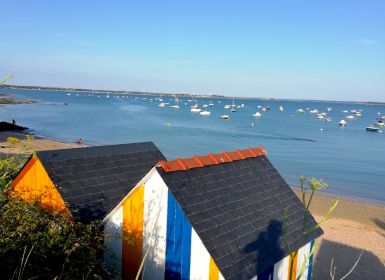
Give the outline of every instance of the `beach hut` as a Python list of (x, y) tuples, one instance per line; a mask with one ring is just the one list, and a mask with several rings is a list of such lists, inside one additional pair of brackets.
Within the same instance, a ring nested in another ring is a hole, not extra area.
[(12, 193), (31, 203), (37, 203), (46, 208), (59, 213), (66, 213), (77, 221), (87, 222), (102, 219), (129, 193), (157, 162), (166, 159), (152, 142), (88, 147), (45, 151), (38, 152), (29, 159), (12, 183)]
[[(289, 279), (289, 275), (298, 276), (303, 263), (308, 260), (301, 279), (310, 279), (311, 274), (312, 260), (308, 258), (315, 238), (323, 234), (320, 228), (303, 237), (303, 205), (270, 162), (262, 147), (247, 149), (169, 161), (160, 161), (127, 195), (104, 219), (105, 243), (110, 252), (105, 255), (106, 265), (124, 279), (134, 279), (139, 270), (141, 279), (259, 279)], [(299, 248), (298, 253), (293, 259), (285, 248), (283, 229), (287, 228), (286, 238), (293, 248)], [(310, 215), (306, 226), (313, 226), (317, 223)], [(288, 208), (288, 222), (284, 224), (283, 211)]]

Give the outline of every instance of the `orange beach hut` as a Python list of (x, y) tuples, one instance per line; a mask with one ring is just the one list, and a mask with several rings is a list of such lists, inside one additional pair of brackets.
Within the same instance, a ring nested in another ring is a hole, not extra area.
[(164, 160), (165, 158), (156, 146), (151, 142), (138, 143), (55, 150), (38, 152), (28, 160), (12, 183), (12, 193), (19, 196), (29, 202), (36, 202), (46, 208), (59, 213), (66, 213), (75, 219), (84, 222), (101, 219), (117, 205), (159, 160)]

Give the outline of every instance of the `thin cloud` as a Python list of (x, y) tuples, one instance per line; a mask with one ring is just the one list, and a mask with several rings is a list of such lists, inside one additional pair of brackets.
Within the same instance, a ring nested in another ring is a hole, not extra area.
[(375, 45), (379, 44), (379, 42), (371, 38), (362, 38), (359, 40), (355, 42), (358, 44), (368, 46)]

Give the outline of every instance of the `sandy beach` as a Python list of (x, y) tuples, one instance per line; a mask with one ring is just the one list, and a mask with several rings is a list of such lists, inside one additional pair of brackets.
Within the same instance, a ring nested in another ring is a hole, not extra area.
[[(385, 207), (378, 205), (338, 198), (324, 194), (317, 194), (314, 198), (311, 209), (312, 214), (319, 220), (334, 200), (339, 199), (339, 205), (331, 215), (329, 220), (322, 226), (324, 233), (323, 237), (318, 240), (318, 248), (316, 252), (313, 270), (313, 279), (331, 279), (329, 275), (330, 268), (330, 264), (333, 258), (336, 268), (336, 279), (339, 279), (349, 271), (359, 256), (362, 251), (363, 253), (361, 259), (353, 273), (346, 279), (384, 279), (385, 273)], [(7, 137), (12, 136), (21, 139), (25, 139), (25, 134), (17, 132), (0, 132), (0, 153), (18, 153), (23, 150), (25, 146), (36, 151), (58, 149), (85, 147), (75, 143), (66, 143), (54, 140), (38, 138), (30, 140), (23, 140), (13, 146), (6, 142)], [(298, 189), (294, 189), (297, 195), (301, 194)]]
[[(343, 199), (323, 194), (317, 194), (314, 198), (311, 209), (312, 213), (318, 221), (320, 220), (334, 200), (338, 199), (339, 203), (337, 207), (330, 216), (330, 219), (323, 224), (324, 235), (318, 241), (319, 244), (316, 252), (313, 270), (313, 279), (331, 279), (329, 275), (332, 258), (336, 267), (336, 279), (339, 279), (346, 274), (355, 263), (361, 252), (363, 252), (362, 256), (356, 268), (347, 279), (385, 279), (385, 207), (378, 205), (374, 205), (367, 203)], [(295, 190), (296, 194), (300, 194), (300, 190)]]
[[(0, 134), (0, 153), (18, 153), (23, 152), (26, 148), (35, 151), (52, 150), (57, 149), (78, 148), (88, 146), (84, 144), (71, 143), (67, 143), (55, 140), (42, 138), (35, 138), (28, 140), (26, 138), (27, 134), (19, 132), (3, 131)], [(13, 137), (17, 138), (21, 141), (12, 145), (6, 141), (8, 137)]]

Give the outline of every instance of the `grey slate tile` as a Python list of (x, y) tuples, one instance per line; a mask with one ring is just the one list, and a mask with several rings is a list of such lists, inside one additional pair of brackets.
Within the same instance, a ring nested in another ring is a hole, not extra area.
[[(173, 194), (192, 225), (211, 255), (225, 279), (249, 279), (264, 271), (282, 258), (288, 255), (282, 239), (283, 209), (288, 207), (289, 218), (288, 233), (288, 241), (294, 244), (298, 243), (302, 228), (302, 222), (303, 206), (287, 184), (265, 156), (187, 170), (166, 173), (159, 166), (157, 169)], [(319, 229), (305, 237), (304, 243), (309, 242), (322, 234), (323, 230)], [(309, 215), (309, 227), (315, 224), (315, 220)]]

